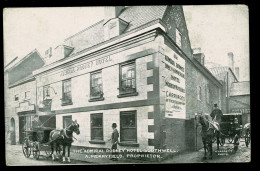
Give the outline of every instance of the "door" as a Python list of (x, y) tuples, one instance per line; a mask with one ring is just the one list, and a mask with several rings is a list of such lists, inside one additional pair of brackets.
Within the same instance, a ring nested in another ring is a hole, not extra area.
[(24, 116), (20, 116), (19, 119), (19, 143), (22, 144), (24, 139), (25, 134), (24, 130), (25, 132), (25, 117)]
[(16, 144), (16, 140), (15, 129), (16, 131), (15, 126), (15, 122), (14, 118), (11, 118), (10, 123), (11, 121), (10, 133), (10, 137), (11, 145), (15, 145)]

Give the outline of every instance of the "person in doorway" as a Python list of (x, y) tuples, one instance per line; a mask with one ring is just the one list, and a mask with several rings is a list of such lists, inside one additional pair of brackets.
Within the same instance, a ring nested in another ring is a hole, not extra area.
[(218, 132), (220, 129), (221, 118), (223, 114), (221, 110), (219, 109), (217, 104), (214, 104), (214, 108), (210, 115), (212, 120), (212, 122), (211, 122)]
[[(117, 125), (116, 123), (113, 123), (112, 126), (113, 131), (111, 137), (111, 143), (112, 155), (116, 155), (118, 153), (114, 151), (112, 150), (117, 150), (117, 146), (118, 142), (119, 134), (118, 130), (116, 129)], [(111, 158), (111, 160), (115, 161), (119, 160), (116, 158)]]

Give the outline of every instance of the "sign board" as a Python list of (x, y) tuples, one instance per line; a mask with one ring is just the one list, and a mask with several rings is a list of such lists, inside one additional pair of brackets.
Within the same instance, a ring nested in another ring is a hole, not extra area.
[(232, 111), (230, 112), (239, 112), (245, 114), (249, 114), (250, 112), (250, 108), (235, 108), (230, 110)]
[(16, 112), (18, 113), (19, 112), (31, 111), (35, 110), (35, 106), (34, 105), (30, 105), (29, 102), (24, 102), (20, 103), (20, 104), (18, 108), (16, 108)]
[(165, 105), (165, 117), (168, 118), (172, 118), (185, 119), (186, 117), (186, 107), (185, 86), (185, 60), (181, 57), (178, 55), (174, 53), (173, 55), (169, 56), (165, 55), (165, 57), (164, 61), (166, 74), (165, 77), (165, 96), (166, 100)]

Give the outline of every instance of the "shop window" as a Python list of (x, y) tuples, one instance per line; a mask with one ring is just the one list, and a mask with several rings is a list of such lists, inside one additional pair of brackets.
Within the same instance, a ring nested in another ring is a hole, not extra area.
[(104, 100), (103, 95), (102, 77), (102, 72), (100, 71), (96, 71), (98, 72), (94, 72), (90, 74), (90, 100), (88, 101), (91, 101)]
[(91, 114), (91, 140), (103, 140), (103, 114)]
[(69, 80), (65, 80), (61, 83), (63, 83), (62, 89), (63, 87), (62, 100), (62, 105), (68, 105), (72, 104), (71, 88), (71, 79), (67, 79)]
[(202, 99), (201, 100), (202, 96), (202, 91), (201, 86), (198, 86), (197, 89), (197, 99), (201, 101)]
[(137, 95), (139, 94), (136, 91), (136, 78), (135, 63), (136, 62), (132, 61), (120, 65), (120, 85), (119, 91), (120, 89), (120, 95), (117, 97), (121, 97)]
[(17, 93), (14, 98), (16, 100), (14, 101), (19, 101), (19, 95)]
[(137, 141), (137, 130), (136, 115), (136, 111), (128, 111), (126, 112), (121, 112), (120, 115), (120, 141), (123, 142), (129, 142), (136, 143)]
[(176, 29), (176, 44), (181, 48), (182, 34), (180, 33), (178, 29)]
[(63, 116), (63, 128), (67, 128), (72, 122), (72, 115), (68, 115), (70, 116)]

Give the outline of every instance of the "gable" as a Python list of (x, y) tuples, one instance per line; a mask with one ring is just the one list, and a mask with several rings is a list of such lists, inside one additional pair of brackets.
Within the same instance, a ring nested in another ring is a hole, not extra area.
[(192, 51), (189, 38), (188, 32), (182, 6), (178, 5), (174, 5), (172, 6), (168, 6), (162, 20), (166, 25), (167, 29), (167, 33), (170, 38), (175, 42), (176, 42), (176, 28), (181, 34), (181, 47), (180, 47), (185, 54), (190, 58), (192, 58)]

